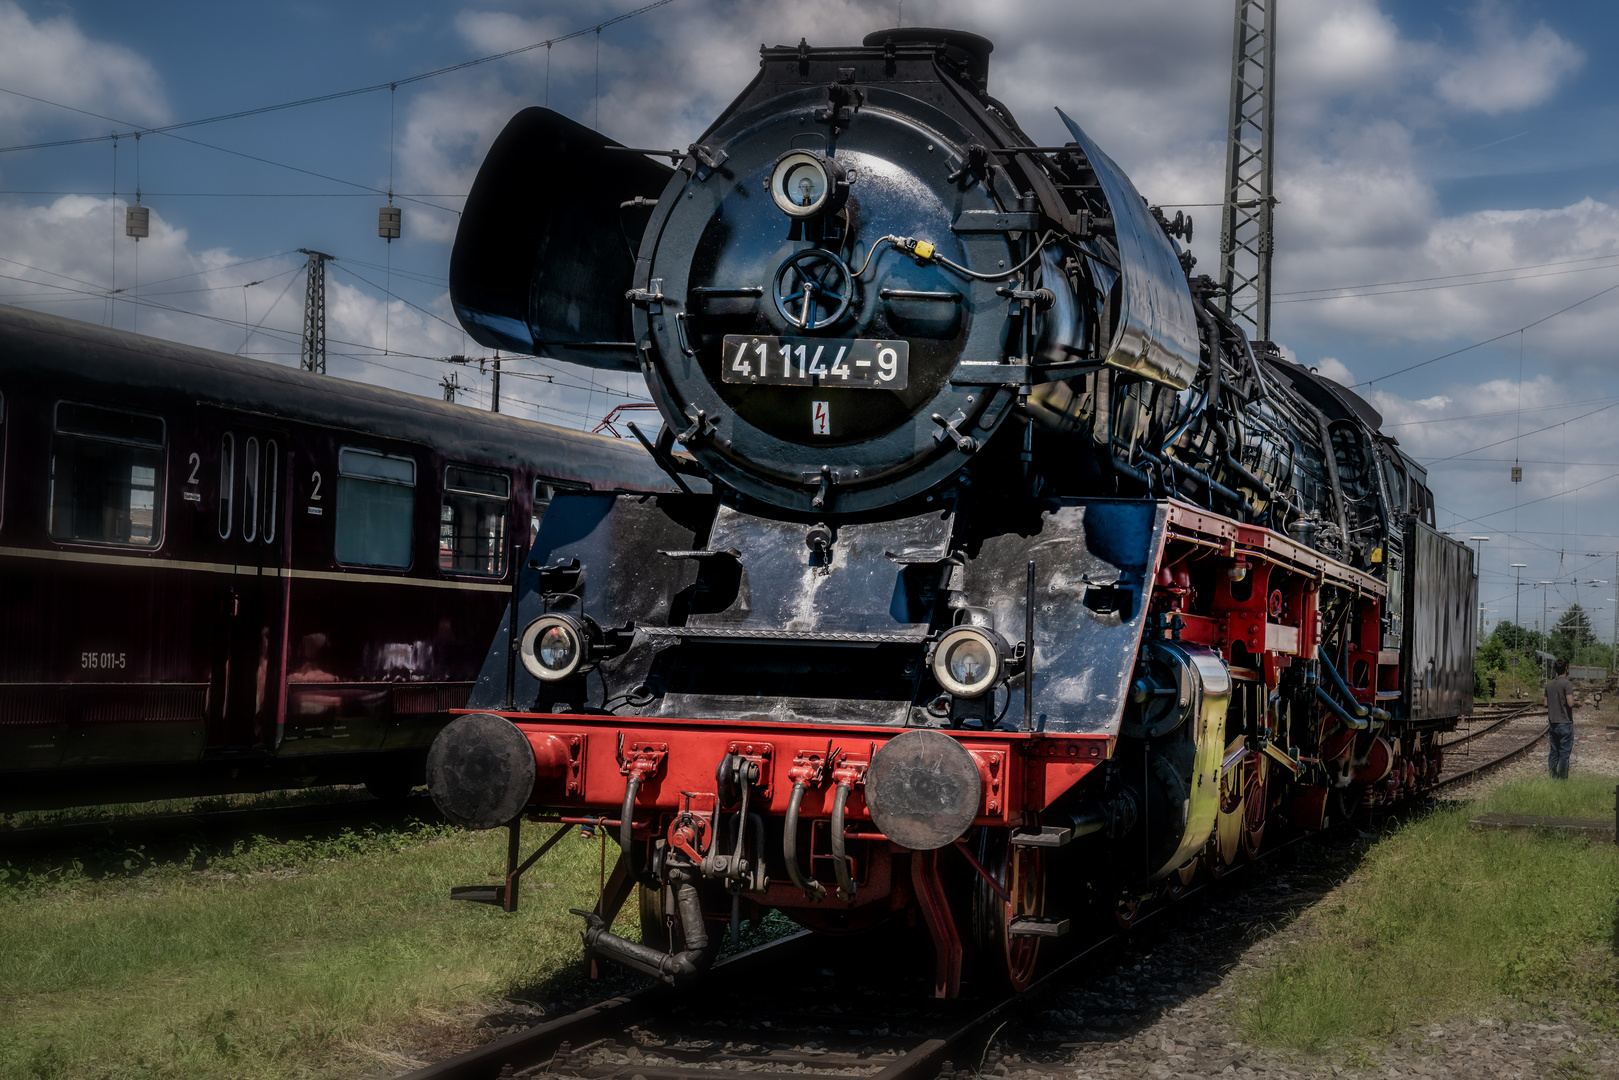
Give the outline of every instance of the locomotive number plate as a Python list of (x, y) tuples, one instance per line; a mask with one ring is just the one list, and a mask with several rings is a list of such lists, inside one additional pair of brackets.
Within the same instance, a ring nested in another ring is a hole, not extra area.
[(764, 336), (725, 335), (721, 379), (727, 383), (822, 387), (905, 389), (908, 376), (908, 342), (900, 340), (858, 339), (837, 340)]

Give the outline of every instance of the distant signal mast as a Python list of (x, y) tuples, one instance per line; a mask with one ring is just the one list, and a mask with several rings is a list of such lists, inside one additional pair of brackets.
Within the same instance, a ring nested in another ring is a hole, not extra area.
[(1225, 290), (1224, 310), (1228, 316), (1243, 322), (1255, 340), (1270, 341), (1271, 271), (1273, 247), (1273, 153), (1277, 0), (1236, 0), (1228, 137), (1228, 153), (1223, 204), (1221, 247), (1221, 283)]
[(303, 333), (299, 365), (304, 370), (320, 374), (326, 374), (326, 340), (325, 263), (336, 257), (309, 249), (296, 249), (308, 256), (306, 275), (306, 295)]

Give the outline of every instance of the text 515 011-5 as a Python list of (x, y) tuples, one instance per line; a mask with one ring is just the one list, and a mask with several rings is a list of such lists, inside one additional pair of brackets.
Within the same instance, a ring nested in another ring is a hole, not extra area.
[(908, 376), (908, 342), (871, 339), (838, 340), (761, 336), (725, 335), (721, 379), (728, 383), (818, 387), (905, 389)]

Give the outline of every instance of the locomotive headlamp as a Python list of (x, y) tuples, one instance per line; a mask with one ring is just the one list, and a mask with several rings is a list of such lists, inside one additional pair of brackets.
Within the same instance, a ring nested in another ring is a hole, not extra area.
[(770, 187), (773, 200), (784, 213), (796, 218), (807, 218), (837, 207), (847, 193), (848, 182), (843, 167), (831, 159), (809, 151), (792, 150), (778, 158), (771, 175)]
[(959, 698), (973, 698), (981, 696), (999, 681), (1005, 665), (1007, 650), (1003, 641), (993, 632), (977, 626), (961, 625), (947, 632), (935, 646), (931, 663), (933, 676), (945, 690)]
[(584, 621), (568, 614), (548, 614), (534, 620), (524, 629), (520, 641), (520, 659), (526, 670), (536, 678), (546, 682), (565, 679), (591, 666), (592, 627)]

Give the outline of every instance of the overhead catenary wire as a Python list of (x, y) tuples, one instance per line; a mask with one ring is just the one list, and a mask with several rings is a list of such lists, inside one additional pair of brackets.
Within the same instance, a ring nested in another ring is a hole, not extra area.
[(258, 323), (251, 328), (244, 339), (243, 352), (246, 353), (248, 339), (261, 328), (287, 294), (292, 286), (298, 279), (296, 275), (298, 268), (294, 267), (287, 272), (288, 279), (281, 292), (261, 317)]
[(1480, 419), (1487, 419), (1519, 414), (1550, 411), (1563, 408), (1580, 407), (1612, 401), (1619, 402), (1619, 398), (1589, 398), (1584, 400), (1563, 402), (1530, 407), (1526, 409), (1509, 409), (1487, 412), (1434, 417), (1402, 421), (1386, 421), (1380, 426), (1384, 429), (1415, 426)]
[[(63, 278), (87, 287), (83, 289), (74, 289), (52, 282), (44, 282), (0, 272), (0, 278), (74, 293), (74, 296), (60, 298), (62, 302), (82, 302), (88, 299), (106, 299), (107, 291), (98, 283), (48, 270), (0, 256), (0, 260), (37, 272)], [(555, 386), (592, 393), (597, 392), (628, 398), (636, 398), (635, 394), (622, 390), (597, 384), (593, 387), (584, 383), (568, 381), (565, 376), (552, 373), (532, 373), (504, 367), (503, 377), (543, 379)], [(375, 283), (354, 272), (349, 264), (360, 261), (345, 259), (332, 264), (369, 287), (400, 301), (443, 324), (447, 327), (460, 331), (458, 327), (432, 312), (401, 297), (388, 293)], [(123, 294), (130, 303), (145, 303), (149, 306), (157, 309), (237, 326), (247, 325), (233, 320), (150, 301), (149, 295)], [(185, 275), (179, 275), (151, 283), (156, 284), (263, 261), (271, 256), (247, 260)], [(251, 327), (253, 333), (281, 334), (293, 338), (297, 337), (296, 332), (262, 327), (263, 318)], [(541, 363), (556, 363), (550, 358), (528, 354), (503, 356), (504, 361), (526, 360)], [(329, 342), (373, 350), (382, 355), (382, 349), (376, 346), (328, 337)], [(177, 290), (175, 295), (197, 292), (219, 291), (241, 287), (241, 282), (198, 290)], [(400, 353), (394, 350), (391, 355), (436, 361), (443, 361), (441, 357), (410, 353)], [(285, 275), (293, 275), (304, 269), (300, 264), (263, 279), (269, 281)], [(275, 355), (267, 352), (261, 355)], [(164, 293), (152, 295), (170, 295)], [(352, 355), (340, 353), (335, 355)]]
[[(377, 358), (384, 355), (377, 345), (329, 337), (327, 342), (370, 351), (366, 353), (330, 351), (329, 355), (342, 357), (360, 363), (435, 383), (435, 376), (384, 362)], [(185, 315), (233, 327), (243, 326), (238, 320), (159, 303), (140, 296), (128, 296), (126, 302), (169, 313)], [(544, 404), (519, 397), (503, 394), (503, 398), (544, 411), (577, 419), (587, 426), (599, 419), (593, 413)], [(564, 381), (557, 377), (503, 369), (503, 377), (543, 378), (552, 385), (589, 393), (592, 388), (583, 384)], [(261, 321), (252, 332), (271, 335), (290, 344), (300, 340), (299, 332), (263, 326)], [(441, 364), (450, 363), (446, 357), (394, 351), (388, 356), (428, 361)], [(98, 288), (94, 291), (36, 282), (79, 294), (77, 300), (105, 298), (105, 293)], [(635, 396), (626, 392), (597, 386), (595, 390), (631, 398)], [(507, 357), (502, 360), (527, 360), (546, 361), (543, 357), (525, 356)], [(283, 355), (296, 356), (296, 352), (279, 353), (267, 350), (257, 355), (266, 356)], [(0, 278), (25, 279), (1, 273)]]
[[(126, 124), (131, 130), (120, 134), (168, 134), (185, 129), (316, 104), (375, 92), (438, 77), (477, 66), (502, 60), (593, 33), (669, 4), (674, 0), (654, 0), (637, 8), (564, 35), (389, 81), (165, 125), (139, 126)], [(118, 138), (120, 133), (0, 147), (0, 153), (24, 151), (100, 142)], [(0, 92), (66, 108), (71, 108), (1, 86)], [(97, 115), (81, 109), (74, 110), (89, 115)]]
[[(429, 310), (389, 291), (343, 265), (344, 260), (338, 260), (331, 265), (389, 298), (400, 302), (453, 330), (460, 331), (460, 327)], [(584, 390), (592, 394), (597, 392), (630, 398), (637, 396), (627, 392), (595, 384), (593, 374), (590, 385), (555, 381), (555, 385)], [(514, 360), (525, 359), (546, 362), (551, 358), (532, 355), (503, 355), (501, 360)], [(503, 375), (521, 378), (530, 374), (517, 371), (510, 371), (503, 368)], [(545, 379), (554, 382), (557, 376), (546, 374)]]
[(1618, 282), (1538, 319), (1487, 338), (1420, 362), (1355, 383), (1353, 387), (1368, 386), (1455, 356), (1509, 337), (1539, 325), (1619, 289)]
[[(1394, 279), (1385, 281), (1294, 290), (1276, 293), (1275, 296), (1302, 296), (1325, 292), (1338, 292), (1410, 284), (1419, 284), (1517, 272), (1522, 270), (1537, 269), (1554, 266), (1564, 266), (1590, 262), (1619, 260), (1619, 252), (1604, 255), (1592, 256), (1575, 259), (1559, 260), (1472, 272), (1467, 272), (1410, 279)], [(1596, 267), (1603, 270), (1608, 267)]]
[[(172, 131), (161, 131), (156, 133), (193, 145), (356, 188), (363, 192), (383, 194), (383, 189), (312, 170), (180, 135)], [(21, 93), (0, 87), (0, 93), (6, 93), (81, 114), (128, 126), (126, 121), (35, 96)], [(427, 201), (423, 198), (412, 198), (408, 200), (446, 212), (459, 215), (457, 210)], [(144, 130), (144, 134), (152, 134), (152, 130)], [(116, 175), (113, 187), (117, 192)]]
[[(1484, 520), (1507, 512), (1543, 502), (1579, 491), (1619, 478), (1619, 472), (1613, 472), (1591, 481), (1542, 496), (1538, 498), (1473, 517), (1463, 517), (1452, 512), (1457, 524), (1468, 523), (1483, 524)], [(1552, 530), (1558, 535), (1565, 535), (1564, 530)], [(1559, 550), (1547, 548), (1546, 550)]]
[(1295, 297), (1277, 303), (1309, 303), (1326, 301), (1377, 297), (1445, 290), (1475, 286), (1519, 282), (1595, 271), (1619, 269), (1619, 263), (1611, 263), (1606, 265), (1583, 267), (1537, 274), (1530, 274), (1466, 281), (1453, 281), (1448, 283), (1402, 288), (1381, 289), (1376, 291), (1350, 292), (1341, 292), (1336, 295)]

